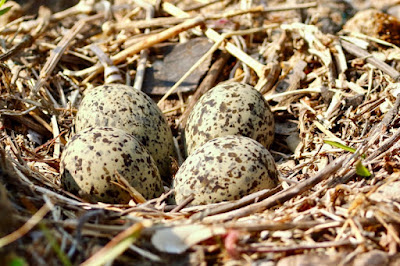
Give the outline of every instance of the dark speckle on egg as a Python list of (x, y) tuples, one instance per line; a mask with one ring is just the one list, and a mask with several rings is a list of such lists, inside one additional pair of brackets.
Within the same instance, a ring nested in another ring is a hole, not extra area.
[(179, 204), (188, 197), (193, 195), (194, 199), (191, 204), (196, 205), (214, 203), (230, 200), (237, 200), (251, 193), (264, 189), (269, 189), (274, 187), (279, 184), (278, 173), (273, 158), (266, 148), (256, 141), (247, 137), (239, 136), (224, 136), (212, 140), (195, 150), (186, 160), (179, 169), (174, 180), (174, 187), (176, 194), (176, 202)]
[[(146, 147), (155, 161), (159, 169), (161, 176), (168, 182), (170, 178), (170, 168), (171, 162), (170, 158), (175, 156), (173, 140), (171, 131), (161, 111), (151, 98), (144, 93), (129, 86), (118, 84), (111, 84), (97, 87), (89, 90), (86, 94), (80, 105), (76, 118), (76, 131), (79, 132), (84, 129), (90, 127), (110, 127), (122, 129), (138, 138), (141, 143)], [(102, 138), (99, 134), (99, 141), (107, 142), (109, 140)]]
[(255, 89), (251, 86), (243, 83), (232, 82), (230, 83), (216, 86), (201, 97), (194, 107), (188, 118), (185, 130), (185, 135), (188, 155), (189, 154), (208, 141), (217, 137), (231, 135), (242, 135), (256, 140), (268, 149), (273, 140), (274, 132), (274, 118), (268, 104), (262, 95)]
[[(100, 201), (110, 203), (128, 203), (130, 195), (111, 181), (117, 182), (116, 173), (125, 178), (132, 187), (133, 187), (147, 199), (154, 198), (160, 196), (163, 191), (162, 182), (156, 164), (147, 150), (133, 135), (127, 133), (123, 130), (114, 128), (103, 128), (88, 128), (77, 133), (67, 144), (61, 158), (60, 164), (61, 182), (64, 188), (74, 194), (78, 195), (91, 202), (95, 202)], [(104, 141), (98, 141), (94, 142), (100, 135)], [(117, 147), (122, 143), (122, 147)]]

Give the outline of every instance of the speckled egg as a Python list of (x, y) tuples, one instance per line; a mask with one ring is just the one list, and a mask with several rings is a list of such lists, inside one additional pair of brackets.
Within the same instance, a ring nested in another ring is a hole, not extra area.
[(251, 86), (246, 84), (235, 82), (216, 86), (201, 97), (194, 107), (188, 118), (185, 130), (186, 145), (188, 154), (208, 141), (217, 137), (231, 135), (240, 135), (252, 138), (268, 148), (273, 141), (274, 133), (274, 118), (268, 104), (261, 94)]
[(116, 185), (111, 182), (117, 180), (115, 174), (116, 172), (127, 180), (132, 187), (133, 187), (147, 199), (155, 198), (161, 195), (163, 191), (163, 185), (156, 164), (147, 150), (133, 135), (127, 133), (123, 130), (114, 128), (98, 127), (100, 128), (88, 128), (78, 133), (68, 142), (62, 155), (60, 164), (61, 182), (65, 189), (91, 202), (95, 202), (100, 201), (110, 203), (127, 203), (130, 199), (129, 194)]
[(122, 129), (138, 138), (143, 145), (147, 148), (155, 161), (159, 169), (161, 177), (167, 181), (171, 178), (170, 173), (171, 162), (170, 158), (175, 156), (173, 140), (171, 131), (161, 111), (151, 98), (144, 93), (129, 86), (117, 84), (111, 84), (94, 88), (88, 91), (81, 103), (76, 118), (76, 123), (75, 127), (77, 132), (89, 127), (113, 127)]
[(214, 203), (230, 200), (236, 200), (251, 193), (264, 189), (269, 189), (275, 187), (279, 182), (277, 170), (272, 156), (266, 148), (256, 141), (247, 137), (239, 136), (224, 136), (212, 140), (195, 150), (185, 161), (179, 169), (174, 179), (175, 197), (178, 204), (191, 195), (195, 197), (191, 204), (196, 205)]

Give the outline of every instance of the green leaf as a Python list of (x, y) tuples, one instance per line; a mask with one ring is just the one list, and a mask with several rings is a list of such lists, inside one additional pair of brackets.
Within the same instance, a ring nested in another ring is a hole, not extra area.
[(3, 15), (11, 9), (11, 6), (7, 7), (3, 9), (0, 10), (0, 16)]
[(324, 143), (331, 145), (331, 146), (339, 148), (350, 152), (355, 153), (356, 150), (355, 149), (348, 146), (347, 146), (335, 141), (324, 140)]
[(367, 168), (362, 164), (361, 160), (359, 160), (356, 164), (356, 171), (357, 175), (364, 177), (368, 177), (372, 175), (371, 174)]
[(14, 257), (9, 261), (8, 266), (24, 266), (28, 265), (26, 261), (23, 258), (19, 257)]
[[(356, 152), (356, 149), (350, 147), (335, 141), (324, 140), (324, 143), (328, 144), (334, 147), (342, 149), (346, 151), (348, 151), (354, 153)], [(365, 154), (363, 154), (360, 156), (364, 159), (366, 158)]]
[(58, 243), (54, 236), (53, 236), (51, 232), (44, 223), (39, 223), (39, 227), (49, 243), (53, 250), (61, 261), (62, 265), (67, 266), (71, 266), (72, 264), (67, 256), (61, 248)]
[(7, 0), (1, 0), (0, 3), (0, 7), (4, 5)]

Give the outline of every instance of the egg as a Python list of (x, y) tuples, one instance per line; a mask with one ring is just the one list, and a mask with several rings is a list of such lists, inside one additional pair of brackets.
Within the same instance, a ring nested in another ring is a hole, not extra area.
[(75, 125), (76, 133), (84, 129), (90, 127), (113, 127), (122, 129), (138, 138), (141, 143), (146, 147), (155, 161), (159, 169), (162, 178), (167, 181), (171, 178), (170, 170), (171, 164), (171, 157), (175, 157), (175, 152), (171, 130), (166, 121), (161, 111), (151, 98), (144, 93), (129, 86), (118, 84), (111, 84), (97, 87), (92, 89), (87, 92), (80, 105), (76, 116)]
[(137, 138), (121, 129), (102, 127), (86, 128), (73, 136), (66, 146), (61, 157), (60, 166), (61, 182), (64, 189), (91, 202), (95, 202), (100, 201), (108, 203), (128, 203), (130, 199), (130, 194), (112, 182), (117, 180), (116, 173), (127, 180), (129, 184), (139, 192), (144, 198), (149, 199), (157, 197), (161, 195), (163, 191), (162, 181), (157, 167), (153, 159), (147, 150), (140, 142)]
[(188, 197), (194, 195), (194, 200), (190, 203), (193, 205), (199, 205), (239, 199), (251, 193), (264, 189), (269, 189), (277, 186), (279, 182), (277, 170), (273, 158), (267, 149), (259, 143), (251, 138), (240, 136), (224, 136), (212, 140), (195, 150), (184, 162), (179, 169), (174, 179), (175, 198), (178, 205)]
[(257, 141), (267, 148), (268, 148), (273, 141), (274, 133), (274, 118), (268, 104), (262, 95), (255, 89), (252, 86), (242, 83), (233, 82), (228, 84), (218, 85), (203, 95), (195, 105), (188, 118), (185, 131), (187, 154), (191, 154), (196, 148), (217, 137), (232, 135), (239, 135), (249, 137)]

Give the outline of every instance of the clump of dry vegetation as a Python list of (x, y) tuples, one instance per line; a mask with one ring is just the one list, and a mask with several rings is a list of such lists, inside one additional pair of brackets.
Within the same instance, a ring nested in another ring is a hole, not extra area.
[[(43, 265), (75, 264), (98, 265), (113, 261), (117, 264), (163, 265), (252, 264), (300, 265), (304, 261), (317, 265), (346, 265), (352, 263), (364, 266), (371, 259), (385, 265), (398, 263), (400, 212), (399, 146), (400, 132), (399, 114), (400, 99), (399, 74), (398, 19), (378, 11), (360, 11), (346, 3), (326, 1), (316, 2), (268, 1), (268, 7), (261, 1), (177, 1), (129, 0), (101, 1), (81, 0), (76, 6), (57, 12), (42, 6), (36, 15), (23, 15), (15, 2), (9, 12), (2, 16), (0, 68), (0, 171), (0, 257), (8, 263)], [(264, 95), (271, 107), (276, 121), (275, 140), (271, 149), (283, 182), (277, 188), (256, 192), (237, 201), (190, 207), (190, 197), (180, 205), (169, 204), (173, 189), (156, 199), (122, 205), (88, 203), (62, 189), (59, 174), (60, 157), (65, 145), (74, 134), (74, 118), (86, 89), (107, 83), (120, 82), (145, 91), (157, 102), (171, 126), (180, 153), (174, 167), (178, 168), (184, 159), (182, 133), (188, 114), (201, 95), (221, 81), (241, 81), (252, 85)], [(202, 39), (196, 49), (179, 44)], [(172, 69), (163, 74), (164, 82), (158, 82), (157, 69)], [(176, 63), (166, 60), (175, 46)], [(345, 22), (356, 13), (357, 20)], [(372, 27), (362, 27), (367, 19)], [(184, 61), (194, 58), (194, 62), (184, 65)]]

